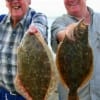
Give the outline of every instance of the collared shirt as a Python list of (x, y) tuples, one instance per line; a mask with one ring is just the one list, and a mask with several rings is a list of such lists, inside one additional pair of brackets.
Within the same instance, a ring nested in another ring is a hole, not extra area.
[(15, 88), (13, 83), (16, 73), (16, 65), (17, 67), (16, 58), (16, 52), (17, 48), (21, 41), (24, 34), (29, 27), (29, 25), (33, 24), (37, 27), (44, 37), (46, 40), (47, 36), (47, 20), (46, 16), (41, 13), (38, 13), (33, 10), (34, 9), (29, 8), (26, 14), (21, 21), (17, 24), (15, 28), (13, 28), (11, 23), (10, 16), (9, 14), (4, 17), (0, 24), (0, 86), (2, 86), (11, 91), (15, 91)]
[[(90, 11), (91, 18), (91, 22), (88, 28), (89, 35), (88, 36), (89, 43), (92, 49), (93, 53), (93, 62), (94, 70), (93, 75), (90, 81), (81, 89), (80, 88), (79, 94), (80, 100), (100, 100), (100, 21), (99, 23), (100, 17), (100, 13), (93, 12), (93, 10), (92, 9), (88, 7), (89, 13)], [(56, 52), (58, 44), (59, 44), (56, 37), (58, 32), (64, 29), (70, 24), (79, 21), (73, 16), (71, 16), (66, 14), (64, 15), (59, 17), (55, 19), (56, 20), (52, 23), (51, 30), (51, 42), (52, 50), (53, 48), (54, 52)], [(58, 87), (59, 91), (58, 89), (59, 94), (60, 92), (59, 96), (59, 100), (67, 100), (66, 94), (68, 94), (65, 92), (68, 92), (63, 86), (61, 83)]]

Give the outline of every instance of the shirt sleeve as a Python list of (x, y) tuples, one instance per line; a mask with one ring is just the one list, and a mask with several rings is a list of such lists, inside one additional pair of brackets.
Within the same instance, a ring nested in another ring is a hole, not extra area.
[(42, 34), (44, 38), (46, 41), (47, 43), (48, 33), (48, 23), (46, 15), (45, 15), (41, 13), (36, 13), (33, 18), (32, 21), (33, 22), (30, 24), (34, 24), (39, 30)]
[(58, 18), (52, 23), (51, 28), (51, 46), (54, 52), (56, 52), (57, 46), (59, 42), (58, 43), (56, 36), (57, 38), (57, 33), (62, 30), (65, 29), (65, 25), (62, 20), (61, 18)]

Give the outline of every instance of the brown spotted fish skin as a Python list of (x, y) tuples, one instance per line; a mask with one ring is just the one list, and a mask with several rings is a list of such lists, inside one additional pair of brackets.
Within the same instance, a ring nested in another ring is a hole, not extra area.
[[(46, 100), (45, 98), (48, 91), (50, 87), (50, 85), (52, 78), (52, 70), (51, 66), (53, 67), (54, 62), (52, 60), (52, 55), (51, 57), (50, 52), (46, 44), (40, 34), (41, 33), (36, 33), (35, 35), (31, 35), (28, 33), (27, 32), (23, 39), (19, 47), (18, 48), (18, 52), (17, 56), (18, 62), (17, 74), (23, 85), (30, 96), (31, 96), (32, 100)], [(16, 85), (18, 83), (15, 83), (16, 87), (16, 89), (17, 89), (21, 88)], [(20, 90), (18, 90), (19, 93), (23, 95), (23, 93), (20, 93)]]
[(81, 21), (77, 24), (76, 25), (74, 29), (73, 27), (74, 31), (73, 29), (73, 34), (75, 38), (75, 40), (71, 40), (66, 37), (68, 36), (65, 36), (64, 40), (61, 42), (58, 48), (57, 53), (56, 59), (57, 65), (58, 70), (61, 77), (61, 79), (65, 86), (69, 88), (69, 91), (68, 100), (79, 100), (79, 98), (77, 94), (77, 90), (82, 86), (88, 82), (92, 75), (93, 69), (93, 61), (92, 50), (89, 45), (88, 40), (88, 26), (83, 23), (83, 21)]

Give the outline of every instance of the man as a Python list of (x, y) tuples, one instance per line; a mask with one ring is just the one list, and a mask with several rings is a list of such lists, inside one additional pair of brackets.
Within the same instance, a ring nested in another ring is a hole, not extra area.
[[(88, 84), (87, 84), (81, 89), (78, 92), (80, 99), (81, 100), (100, 100), (100, 85), (99, 87), (100, 81), (100, 27), (99, 22), (100, 18), (100, 14), (96, 13), (89, 7), (87, 7), (86, 2), (86, 0), (64, 0), (64, 3), (67, 14), (65, 14), (55, 19), (56, 20), (52, 23), (51, 30), (51, 45), (55, 53), (56, 53), (57, 46), (59, 43), (59, 42), (63, 40), (65, 35), (66, 34), (69, 39), (73, 39), (74, 37), (68, 33), (70, 30), (73, 24), (74, 23), (78, 21), (83, 18), (84, 18), (84, 23), (88, 25), (89, 25), (89, 43), (92, 48), (93, 52), (94, 62), (94, 71), (92, 79), (90, 80)], [(59, 100), (67, 100), (67, 98), (68, 90), (63, 86), (61, 82), (58, 84)]]
[(0, 23), (0, 100), (24, 100), (24, 98), (16, 92), (15, 87), (13, 83), (16, 73), (16, 65), (17, 67), (16, 58), (16, 50), (21, 41), (21, 40), (23, 36), (26, 31), (31, 31), (31, 35), (33, 32), (33, 34), (37, 32), (38, 31), (42, 34), (46, 41), (47, 35), (47, 20), (46, 16), (41, 13), (38, 13), (29, 7), (30, 3), (31, 5), (31, 0), (6, 0), (6, 5), (9, 11), (9, 13), (3, 17)]

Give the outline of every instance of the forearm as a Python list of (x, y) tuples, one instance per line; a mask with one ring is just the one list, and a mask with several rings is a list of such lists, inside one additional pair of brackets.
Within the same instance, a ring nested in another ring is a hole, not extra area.
[(57, 33), (57, 37), (56, 37), (59, 42), (63, 40), (65, 36), (66, 32), (66, 30), (61, 30), (61, 31)]
[(47, 18), (44, 14), (40, 13), (37, 13), (34, 17), (32, 21), (32, 24), (36, 27), (37, 27), (40, 32), (45, 35), (47, 34), (48, 25)]

